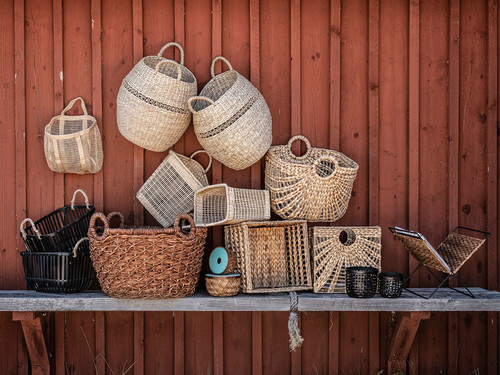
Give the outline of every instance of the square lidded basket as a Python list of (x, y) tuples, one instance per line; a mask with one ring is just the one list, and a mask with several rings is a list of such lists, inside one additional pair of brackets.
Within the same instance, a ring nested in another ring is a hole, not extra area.
[(363, 227), (333, 227), (317, 226), (309, 229), (313, 266), (314, 288), (314, 293), (346, 293), (346, 268), (353, 266), (372, 266), (380, 271), (381, 265), (381, 228), (377, 226)]
[(312, 289), (312, 281), (306, 221), (296, 220), (292, 221), (276, 221), (246, 222), (224, 226), (226, 250), (233, 251), (237, 258), (238, 270), (242, 278), (242, 292), (247, 293), (261, 293), (284, 292)]

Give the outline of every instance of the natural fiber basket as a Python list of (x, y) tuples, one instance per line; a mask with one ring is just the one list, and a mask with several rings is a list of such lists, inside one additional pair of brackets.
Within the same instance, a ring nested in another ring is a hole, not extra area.
[[(195, 291), (199, 278), (207, 232), (205, 228), (196, 228), (190, 215), (179, 215), (174, 222), (174, 227), (169, 229), (145, 227), (137, 228), (127, 228), (123, 226), (123, 217), (120, 213), (114, 212), (107, 217), (101, 213), (97, 213), (92, 216), (89, 230), (90, 250), (97, 277), (104, 293), (111, 297), (124, 298), (140, 298), (155, 299), (191, 296)], [(118, 228), (110, 228), (110, 222), (115, 215), (121, 219), (122, 225)], [(182, 231), (179, 223), (182, 219), (187, 220), (191, 226), (189, 232)], [(97, 220), (103, 222), (104, 228), (97, 227)]]
[(381, 267), (381, 228), (377, 226), (369, 227), (319, 227), (317, 226), (309, 229), (311, 249), (313, 262), (314, 288), (314, 293), (346, 293), (346, 268), (353, 266), (371, 266), (379, 270)]
[(205, 187), (195, 192), (194, 199), (194, 218), (196, 225), (203, 226), (210, 226), (235, 223), (246, 221), (270, 220), (270, 211), (269, 192), (265, 190), (245, 189), (229, 187), (227, 184), (217, 184)]
[[(190, 124), (191, 116), (187, 106), (187, 99), (197, 94), (197, 84), (195, 76), (184, 66), (184, 51), (178, 43), (172, 42), (165, 45), (156, 56), (148, 56), (141, 59), (123, 80), (117, 98), (117, 122), (120, 133), (127, 139), (133, 143), (148, 150), (161, 152), (166, 150), (177, 142)], [(180, 64), (162, 57), (163, 52), (170, 46), (175, 46), (181, 51)]]
[(205, 279), (207, 291), (210, 295), (217, 297), (227, 297), (236, 295), (239, 291), (241, 286), (241, 274), (228, 274), (222, 275), (206, 274)]
[(312, 283), (307, 232), (307, 225), (305, 221), (273, 221), (271, 222), (247, 222), (224, 227), (226, 249), (236, 254), (238, 267), (237, 272), (241, 273), (242, 279), (242, 292), (247, 293), (285, 292), (312, 289)]
[[(47, 163), (50, 169), (55, 172), (62, 173), (69, 173), (82, 174), (97, 173), (102, 169), (103, 161), (102, 141), (96, 119), (88, 114), (84, 101), (81, 97), (77, 97), (70, 102), (58, 116), (53, 117), (49, 123), (45, 128), (44, 145), (44, 150)], [(69, 116), (65, 114), (79, 99), (84, 114), (77, 116)]]
[(176, 216), (182, 213), (188, 213), (193, 210), (194, 192), (209, 184), (206, 174), (212, 163), (212, 159), (209, 155), (209, 165), (204, 169), (198, 162), (193, 159), (194, 156), (205, 151), (201, 150), (195, 152), (189, 157), (184, 156), (173, 151), (170, 152), (160, 165), (144, 184), (136, 194), (137, 198), (152, 216), (164, 227), (168, 227), (172, 225)]
[[(326, 221), (332, 222), (341, 218), (346, 212), (351, 194), (353, 183), (356, 177), (359, 165), (340, 152), (332, 150), (319, 148), (313, 148), (306, 137), (298, 135), (291, 138), (287, 145), (275, 146), (271, 147), (266, 157), (265, 178), (265, 186), (270, 192), (272, 210), (284, 219), (302, 219), (315, 222)], [(291, 149), (292, 144), (296, 139), (306, 142), (307, 150), (303, 156), (296, 156)]]
[(356, 266), (346, 268), (346, 290), (349, 297), (356, 298), (371, 298), (375, 296), (377, 289), (377, 275), (379, 271), (377, 268), (370, 267)]
[[(270, 112), (265, 100), (258, 90), (244, 77), (234, 70), (228, 61), (220, 56), (212, 60), (211, 71), (212, 78), (197, 97), (190, 98), (188, 102), (189, 108), (193, 114), (193, 123), (195, 132), (201, 145), (212, 157), (228, 167), (237, 170), (245, 169), (255, 163), (263, 157), (272, 143), (272, 121)], [(228, 66), (230, 70), (215, 76), (214, 67), (218, 60), (224, 61)]]
[[(86, 237), (88, 231), (90, 219), (92, 215), (95, 211), (95, 207), (89, 204), (88, 198), (83, 190), (77, 189), (74, 193), (70, 205), (60, 208), (41, 218), (34, 222), (31, 218), (26, 218), (20, 225), (20, 234), (24, 241), (27, 251), (36, 252), (55, 252), (70, 251), (80, 239)], [(77, 193), (81, 193), (85, 199), (85, 205), (75, 205), (75, 201)], [(83, 250), (88, 250), (88, 243), (84, 243), (79, 248)], [(23, 227), (28, 221), (31, 225), (25, 228)]]

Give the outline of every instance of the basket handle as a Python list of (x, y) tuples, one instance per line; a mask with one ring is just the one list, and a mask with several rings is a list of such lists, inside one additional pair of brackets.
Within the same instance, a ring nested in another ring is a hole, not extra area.
[(180, 64), (183, 65), (184, 65), (184, 51), (182, 47), (179, 43), (175, 42), (170, 42), (163, 46), (157, 55), (158, 57), (162, 57), (163, 54), (166, 49), (172, 46), (176, 47), (179, 49), (180, 53)]
[(219, 60), (220, 60), (226, 63), (226, 64), (231, 72), (233, 69), (231, 65), (227, 59), (222, 56), (218, 56), (214, 58), (211, 64), (211, 75), (213, 79), (215, 76), (215, 72), (214, 67), (215, 69), (215, 63)]
[(80, 239), (75, 245), (72, 252), (73, 252), (73, 258), (76, 258), (77, 256), (77, 251), (79, 246), (83, 241), (87, 240), (87, 241), (89, 240), (88, 237), (84, 237)]
[[(319, 178), (324, 180), (328, 180), (334, 177), (339, 167), (338, 160), (332, 156), (328, 155), (327, 155), (317, 158), (313, 164), (313, 165), (315, 172)], [(321, 161), (326, 161), (330, 162), (334, 165), (334, 169), (330, 175), (324, 177), (319, 175), (318, 171), (318, 167), (319, 167)]]
[[(88, 235), (96, 238), (100, 238), (109, 230), (109, 223), (107, 218), (103, 213), (97, 212), (92, 215), (92, 216), (90, 220), (88, 233), (90, 234)], [(98, 235), (95, 229), (95, 224), (98, 219), (102, 221), (104, 225), (104, 228), (103, 235), (101, 236)]]
[(28, 222), (30, 223), (38, 239), (41, 240), (41, 235), (39, 231), (36, 227), (35, 224), (32, 219), (28, 218), (27, 218), (23, 220), (20, 225), (20, 231), (24, 240), (26, 240), (26, 236), (27, 236), (25, 231), (24, 228), (25, 223)]
[(85, 199), (85, 203), (87, 210), (90, 210), (90, 207), (88, 198), (86, 194), (83, 190), (79, 189), (76, 189), (74, 193), (71, 202), (71, 209), (74, 210), (76, 195), (79, 192), (83, 195)]
[(212, 105), (215, 105), (215, 102), (209, 98), (208, 97), (198, 96), (194, 96), (188, 99), (188, 107), (190, 111), (194, 114), (196, 113), (192, 106), (192, 101), (197, 100), (204, 100), (208, 102)]
[(207, 173), (210, 168), (212, 164), (212, 156), (206, 151), (202, 149), (203, 150), (198, 150), (192, 153), (190, 157), (192, 160), (194, 156), (200, 153), (205, 153), (207, 154), (209, 158), (209, 162), (207, 167), (204, 170), (205, 173)]
[(124, 217), (121, 213), (117, 211), (113, 211), (107, 215), (108, 225), (115, 216), (120, 218), (120, 227), (124, 227), (123, 226), (125, 222)]
[[(186, 238), (187, 239), (192, 239), (196, 235), (197, 229), (194, 222), (193, 218), (190, 215), (186, 214), (179, 214), (175, 219), (173, 227), (175, 231), (177, 236)], [(181, 230), (180, 223), (180, 222), (183, 218), (184, 219), (188, 221), (191, 228), (190, 227), (190, 232), (186, 235), (183, 234)]]
[(177, 69), (177, 76), (176, 80), (179, 81), (181, 80), (182, 76), (182, 71), (180, 65), (176, 62), (172, 60), (165, 60), (161, 61), (157, 64), (155, 69), (156, 73), (158, 73), (161, 65), (167, 64), (171, 64), (175, 66)]
[(73, 107), (76, 102), (76, 101), (80, 100), (81, 102), (81, 107), (83, 111), (84, 115), (88, 115), (84, 100), (80, 97), (77, 97), (70, 101), (70, 103), (65, 107), (61, 113), (61, 115), (65, 115), (67, 111)]
[[(292, 156), (297, 159), (304, 159), (309, 153), (311, 149), (311, 145), (310, 142), (305, 136), (301, 135), (296, 135), (292, 137), (291, 137), (287, 145)], [(296, 140), (300, 140), (304, 142), (306, 145), (306, 152), (304, 155), (300, 156), (295, 155), (292, 151), (292, 145)]]

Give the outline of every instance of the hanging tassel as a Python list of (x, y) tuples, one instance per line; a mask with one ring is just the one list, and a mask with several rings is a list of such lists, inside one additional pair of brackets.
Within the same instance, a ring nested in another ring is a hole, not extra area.
[(298, 324), (298, 298), (296, 292), (290, 292), (290, 313), (288, 323), (290, 350), (293, 351), (297, 348), (302, 346), (304, 340), (300, 334), (300, 330)]

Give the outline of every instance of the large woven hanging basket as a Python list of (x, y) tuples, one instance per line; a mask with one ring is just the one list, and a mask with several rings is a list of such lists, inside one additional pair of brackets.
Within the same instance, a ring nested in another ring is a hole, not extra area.
[[(197, 94), (197, 84), (195, 76), (184, 66), (184, 51), (178, 43), (172, 42), (165, 45), (156, 56), (148, 56), (141, 59), (123, 80), (117, 98), (117, 121), (119, 131), (126, 139), (139, 146), (152, 151), (162, 152), (166, 150), (177, 142), (190, 124), (191, 116), (187, 106), (187, 99)], [(180, 51), (180, 64), (162, 57), (163, 52), (170, 46), (176, 46)]]
[[(352, 188), (358, 169), (358, 164), (340, 152), (332, 150), (312, 147), (307, 138), (300, 135), (291, 138), (287, 145), (272, 146), (266, 156), (265, 179), (265, 187), (270, 191), (271, 205), (272, 210), (281, 217), (287, 219), (301, 219), (316, 222), (335, 221), (341, 218), (346, 212), (351, 194)], [(305, 141), (307, 148), (306, 154), (297, 157), (291, 150), (292, 143), (296, 140)]]
[[(194, 130), (201, 145), (212, 157), (228, 167), (237, 170), (245, 169), (261, 159), (269, 148), (272, 142), (272, 121), (270, 112), (265, 100), (258, 90), (244, 77), (234, 70), (228, 61), (220, 56), (214, 59), (211, 66), (211, 72), (212, 78), (197, 97), (190, 98), (188, 102), (189, 108), (193, 114)], [(214, 67), (218, 60), (224, 61), (228, 66), (230, 70), (215, 76)]]
[[(49, 167), (52, 171), (60, 173), (69, 173), (82, 174), (97, 173), (101, 170), (103, 163), (102, 141), (96, 119), (88, 114), (84, 101), (81, 97), (77, 97), (70, 102), (58, 116), (53, 117), (49, 123), (45, 128), (44, 144), (44, 148), (46, 160)], [(81, 107), (84, 115), (74, 116), (65, 115), (67, 111), (72, 108), (77, 101), (81, 101)]]
[[(114, 212), (106, 216), (101, 213), (97, 213), (92, 216), (89, 229), (90, 252), (92, 261), (100, 284), (104, 293), (111, 297), (124, 298), (142, 298), (153, 299), (183, 297), (194, 294), (199, 278), (207, 232), (206, 228), (196, 228), (190, 215), (180, 215), (175, 219), (174, 227), (169, 229), (148, 227), (134, 228), (127, 228), (123, 226), (123, 217), (120, 213)], [(110, 223), (114, 216), (118, 216), (122, 223), (119, 228), (111, 228)], [(187, 220), (191, 226), (189, 231), (181, 230), (180, 223), (182, 219)], [(97, 220), (103, 222), (104, 228), (97, 226)]]
[(193, 159), (195, 155), (206, 152), (203, 150), (198, 150), (189, 157), (184, 156), (173, 151), (170, 152), (160, 165), (139, 190), (136, 195), (137, 198), (154, 218), (164, 227), (170, 227), (178, 214), (192, 212), (194, 203), (194, 195), (196, 191), (208, 185), (208, 180), (206, 174), (212, 163), (212, 159), (209, 155), (209, 163), (207, 168), (203, 168), (198, 162)]

